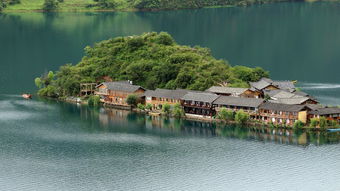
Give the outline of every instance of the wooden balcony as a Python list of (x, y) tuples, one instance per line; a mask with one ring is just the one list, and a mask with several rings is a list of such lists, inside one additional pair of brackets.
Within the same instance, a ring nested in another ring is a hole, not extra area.
[(183, 103), (183, 106), (188, 107), (196, 108), (205, 109), (210, 109), (213, 107), (211, 106), (201, 105), (195, 104), (191, 104)]
[(95, 95), (99, 95), (108, 96), (110, 94), (107, 92), (103, 92), (95, 91), (94, 93)]
[(262, 117), (275, 118), (290, 119), (297, 119), (298, 117), (299, 116), (289, 115), (282, 115), (278, 114), (266, 113), (259, 113), (258, 115)]

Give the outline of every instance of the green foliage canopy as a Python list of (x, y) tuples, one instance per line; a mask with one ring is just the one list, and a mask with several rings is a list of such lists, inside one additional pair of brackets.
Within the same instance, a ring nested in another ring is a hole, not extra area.
[(178, 103), (176, 104), (175, 104), (172, 112), (175, 117), (181, 117), (185, 114), (184, 113), (183, 109), (179, 103)]
[(247, 113), (242, 110), (240, 110), (236, 112), (235, 117), (235, 121), (240, 124), (244, 124), (248, 122), (250, 118), (248, 113)]
[(168, 115), (169, 114), (171, 113), (171, 106), (169, 104), (165, 104), (163, 105), (162, 106), (162, 112), (163, 112)]
[(57, 9), (58, 7), (58, 1), (54, 0), (45, 0), (43, 6), (43, 10), (47, 11), (51, 11)]
[(302, 121), (298, 120), (294, 122), (293, 126), (294, 127), (292, 128), (299, 129), (304, 127), (304, 123)]
[(100, 97), (96, 95), (92, 96), (90, 96), (88, 100), (88, 105), (93, 106), (98, 106), (100, 103)]
[(126, 103), (132, 106), (136, 106), (137, 105), (138, 97), (136, 95), (132, 94), (130, 94), (126, 99)]
[(103, 41), (96, 44), (92, 47), (85, 47), (85, 55), (81, 61), (76, 65), (69, 64), (62, 66), (56, 74), (56, 79), (53, 84), (60, 95), (67, 96), (79, 94), (80, 89), (79, 84), (86, 82), (101, 82), (105, 75), (115, 80), (131, 80), (135, 83), (149, 89), (162, 88), (172, 89), (179, 88), (197, 90), (204, 90), (221, 82), (229, 82), (230, 86), (237, 87), (248, 87), (248, 81), (256, 81), (263, 77), (269, 77), (268, 73), (260, 68), (250, 68), (241, 66), (231, 67), (226, 61), (213, 59), (209, 49), (205, 48), (184, 46), (178, 45), (170, 35), (164, 32), (158, 33), (153, 32), (143, 34), (139, 36), (121, 37)]

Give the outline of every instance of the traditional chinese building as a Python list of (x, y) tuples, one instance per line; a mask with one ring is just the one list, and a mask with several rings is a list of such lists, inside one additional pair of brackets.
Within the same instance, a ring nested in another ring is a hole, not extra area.
[(147, 104), (151, 104), (153, 107), (153, 109), (161, 109), (164, 104), (171, 104), (169, 105), (181, 104), (182, 101), (181, 100), (182, 97), (189, 92), (189, 90), (179, 89), (174, 90), (162, 89), (158, 89), (154, 90), (148, 90), (144, 93), (145, 99), (145, 103)]
[(307, 112), (310, 111), (310, 108), (304, 105), (295, 105), (283, 104), (267, 102), (262, 104), (259, 107), (259, 113), (257, 119), (267, 122), (271, 122), (275, 124), (283, 124), (292, 125), (298, 120), (299, 120), (304, 123), (308, 122), (307, 121)]
[(263, 99), (249, 98), (238, 97), (224, 96), (220, 96), (220, 97), (216, 99), (213, 103), (214, 106), (216, 111), (218, 112), (220, 109), (224, 107), (231, 110), (235, 111), (242, 110), (246, 112), (250, 115), (251, 118), (256, 118), (256, 117), (258, 113), (258, 109), (261, 104), (265, 102), (264, 101)]
[(324, 117), (328, 119), (329, 120), (334, 120), (340, 123), (340, 108), (338, 107), (326, 107), (322, 108), (318, 108), (314, 110), (309, 112), (309, 117), (312, 118), (317, 118)]
[(217, 86), (213, 86), (206, 90), (206, 92), (216, 93), (214, 94), (228, 96), (239, 97), (248, 89), (246, 88), (241, 88), (227, 87)]
[(95, 93), (95, 95), (99, 95), (101, 97), (101, 101), (107, 104), (113, 105), (124, 106), (128, 106), (127, 102), (126, 104), (126, 99), (130, 94), (134, 94), (140, 97), (144, 94), (145, 90), (143, 87), (136, 85), (132, 85), (131, 81), (118, 81), (114, 82), (104, 82), (100, 84), (96, 87), (97, 89)]
[(213, 106), (213, 103), (219, 96), (216, 94), (205, 92), (189, 92), (182, 97), (184, 110), (186, 114), (190, 114), (204, 116), (213, 117), (211, 116), (215, 115), (215, 110)]

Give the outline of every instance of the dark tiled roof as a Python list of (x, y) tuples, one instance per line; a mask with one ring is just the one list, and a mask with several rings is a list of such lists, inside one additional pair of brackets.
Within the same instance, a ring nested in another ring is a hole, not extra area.
[(241, 88), (225, 87), (217, 86), (213, 86), (208, 89), (205, 91), (210, 92), (224, 94), (233, 94), (238, 95), (243, 93), (248, 89), (246, 88)]
[(275, 86), (276, 86), (280, 89), (292, 91), (295, 91), (295, 86), (293, 82), (289, 81), (273, 81), (272, 85), (273, 84)]
[(145, 96), (150, 97), (164, 98), (175, 99), (181, 99), (185, 94), (189, 92), (189, 90), (178, 89), (174, 90), (162, 89), (158, 89), (154, 90), (149, 90), (144, 93)]
[(307, 104), (305, 105), (313, 111), (314, 110), (320, 109), (325, 107), (319, 104)]
[(280, 98), (273, 100), (269, 100), (270, 102), (275, 103), (286, 104), (293, 105), (302, 104), (309, 100), (311, 100), (310, 98), (306, 97), (294, 97), (292, 98)]
[(264, 94), (269, 95), (271, 97), (273, 97), (282, 91), (284, 90), (264, 90)]
[(249, 98), (238, 97), (224, 96), (220, 96), (220, 97), (216, 99), (213, 103), (219, 105), (228, 105), (232, 106), (249, 107), (254, 107), (256, 108), (260, 106), (264, 101), (263, 99)]
[(268, 102), (261, 104), (259, 108), (261, 109), (277, 111), (292, 112), (297, 112), (302, 111), (306, 109), (306, 106), (302, 105), (293, 105), (285, 104), (273, 103)]
[(336, 114), (340, 114), (340, 108), (336, 107), (328, 107), (324, 108), (320, 108), (310, 112), (311, 114), (318, 115), (327, 115)]
[(310, 94), (300, 91), (295, 91), (294, 94), (301, 96), (308, 97), (309, 95)]
[(250, 82), (250, 86), (254, 89), (261, 90), (269, 86), (270, 85), (272, 84), (267, 82), (268, 81), (261, 80), (257, 82)]
[(295, 86), (293, 82), (289, 81), (274, 81), (268, 78), (262, 78), (257, 82), (250, 82), (251, 87), (255, 89), (261, 90), (265, 88), (270, 85), (272, 85), (278, 87), (279, 89), (286, 90), (290, 92), (296, 91), (295, 90)]
[(215, 94), (206, 92), (189, 92), (182, 97), (183, 100), (194, 101), (202, 102), (211, 103), (216, 100), (219, 96)]
[(116, 91), (131, 92), (132, 93), (136, 91), (140, 88), (146, 90), (143, 87), (135, 85), (133, 85), (126, 81), (118, 81), (114, 82), (103, 82), (102, 84), (107, 87), (107, 89), (111, 90)]

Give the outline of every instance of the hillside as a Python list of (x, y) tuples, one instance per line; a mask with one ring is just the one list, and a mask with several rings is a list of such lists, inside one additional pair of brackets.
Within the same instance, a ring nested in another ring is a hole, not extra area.
[[(108, 10), (115, 11), (124, 10), (122, 11), (131, 10), (158, 10), (181, 9), (187, 9), (208, 7), (229, 6), (245, 6), (253, 4), (259, 4), (273, 2), (277, 2), (286, 1), (288, 0), (0, 0), (0, 12), (2, 8), (4, 12), (5, 11), (9, 12), (24, 11), (90, 11), (99, 11)], [(45, 1), (51, 4), (55, 4), (55, 6), (44, 8), (44, 3)]]
[(130, 80), (137, 84), (149, 89), (162, 88), (172, 89), (179, 88), (197, 90), (204, 90), (213, 85), (228, 82), (229, 86), (240, 87), (248, 87), (248, 81), (256, 81), (263, 77), (268, 77), (269, 73), (260, 68), (250, 68), (242, 66), (231, 67), (226, 61), (221, 60), (217, 60), (211, 56), (209, 49), (205, 48), (184, 46), (178, 45), (170, 35), (164, 32), (158, 33), (146, 33), (139, 36), (119, 37), (103, 41), (96, 44), (92, 47), (85, 47), (85, 55), (77, 65), (68, 64), (63, 66), (57, 71), (55, 77), (52, 73), (44, 75), (40, 78), (36, 79), (36, 84), (41, 87), (40, 94), (44, 95), (63, 96), (78, 95), (80, 83), (95, 82), (101, 82), (105, 79), (120, 80)]

